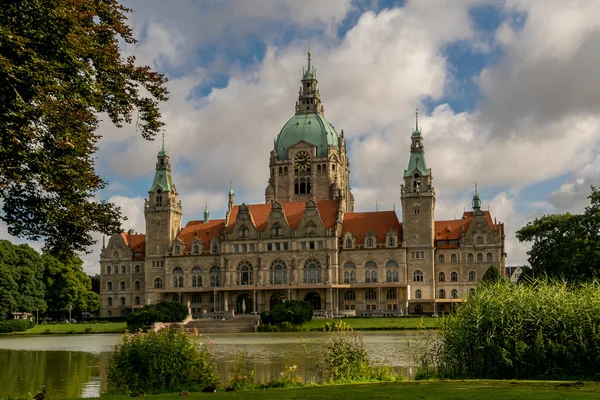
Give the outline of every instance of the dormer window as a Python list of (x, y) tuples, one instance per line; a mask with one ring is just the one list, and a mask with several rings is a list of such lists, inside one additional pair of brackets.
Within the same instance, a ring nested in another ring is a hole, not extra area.
[(180, 246), (175, 246), (175, 252), (174, 250), (175, 255), (179, 255), (181, 254), (181, 250)]
[(370, 248), (374, 247), (374, 242), (373, 238), (369, 237), (366, 242), (366, 246)]
[(484, 242), (484, 238), (481, 236), (477, 236), (476, 239), (476, 244), (483, 244)]
[(193, 246), (193, 254), (199, 254), (200, 250), (200, 246), (196, 244), (196, 245)]
[(346, 239), (346, 243), (345, 247), (347, 248), (351, 248), (353, 247), (352, 244), (352, 240), (353, 239), (350, 238)]

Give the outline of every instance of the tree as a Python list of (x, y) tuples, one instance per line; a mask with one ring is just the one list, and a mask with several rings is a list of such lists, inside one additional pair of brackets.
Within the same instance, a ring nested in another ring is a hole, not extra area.
[(100, 137), (97, 132), (101, 114), (119, 127), (136, 119), (136, 127), (144, 138), (152, 140), (162, 127), (158, 102), (167, 100), (166, 78), (144, 66), (136, 66), (134, 56), (121, 57), (120, 41), (129, 44), (137, 42), (126, 22), (126, 13), (130, 11), (115, 0), (22, 0), (3, 3), (0, 9), (0, 150), (0, 193), (4, 211), (0, 216), (7, 224), (9, 233), (32, 240), (46, 239), (45, 250), (54, 255), (68, 256), (77, 251), (85, 251), (94, 241), (89, 233), (96, 231), (109, 234), (120, 229), (120, 210), (113, 204), (97, 200), (94, 196), (106, 183), (95, 173), (93, 157)]
[(503, 277), (500, 272), (497, 266), (493, 265), (486, 270), (481, 280), (482, 283), (495, 283), (503, 279)]
[(532, 269), (527, 275), (552, 277), (572, 282), (590, 280), (598, 277), (600, 265), (600, 192), (592, 186), (590, 197), (590, 206), (586, 207), (584, 214), (561, 214), (545, 215), (530, 222), (516, 233), (518, 240), (522, 242), (533, 242), (532, 247), (528, 254), (528, 259)]

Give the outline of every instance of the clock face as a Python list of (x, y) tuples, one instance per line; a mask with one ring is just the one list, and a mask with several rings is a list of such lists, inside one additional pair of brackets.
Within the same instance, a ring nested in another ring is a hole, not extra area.
[(295, 168), (300, 169), (305, 169), (309, 166), (310, 162), (310, 155), (306, 152), (300, 152), (296, 154), (295, 159)]

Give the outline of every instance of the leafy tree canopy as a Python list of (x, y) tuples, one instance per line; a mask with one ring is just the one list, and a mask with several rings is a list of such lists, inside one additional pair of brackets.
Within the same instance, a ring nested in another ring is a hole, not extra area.
[(99, 295), (91, 290), (91, 278), (83, 272), (83, 261), (77, 257), (72, 257), (67, 260), (62, 262), (50, 255), (47, 254), (41, 257), (44, 264), (44, 278), (46, 286), (46, 300), (48, 304), (48, 310), (55, 312), (68, 311), (72, 309), (83, 311), (93, 312), (99, 309)]
[(494, 283), (504, 279), (499, 270), (497, 266), (493, 265), (486, 270), (481, 280), (481, 282), (488, 283)]
[(600, 192), (592, 186), (590, 197), (590, 204), (585, 210), (583, 214), (569, 214), (571, 213), (547, 215), (537, 218), (516, 232), (518, 240), (522, 242), (533, 242), (531, 250), (528, 252), (529, 260), (532, 270), (527, 275), (552, 277), (572, 282), (584, 281), (597, 278), (600, 270)]
[(270, 311), (261, 313), (261, 319), (263, 323), (273, 325), (288, 322), (295, 325), (299, 325), (312, 320), (313, 308), (309, 302), (303, 301), (286, 300), (288, 301), (275, 304)]
[(93, 155), (97, 151), (99, 115), (103, 115), (119, 127), (136, 119), (136, 127), (144, 138), (151, 140), (163, 127), (157, 102), (167, 100), (166, 78), (144, 66), (136, 66), (134, 56), (123, 58), (120, 43), (131, 44), (137, 42), (126, 22), (126, 13), (130, 11), (115, 0), (21, 0), (1, 3), (0, 12), (0, 148), (0, 193), (3, 209), (0, 218), (7, 223), (10, 234), (33, 240), (46, 239), (45, 250), (60, 256), (86, 250), (94, 241), (89, 233), (95, 231), (109, 234), (120, 229), (120, 210), (115, 205), (95, 199), (94, 194), (106, 184), (95, 172)]

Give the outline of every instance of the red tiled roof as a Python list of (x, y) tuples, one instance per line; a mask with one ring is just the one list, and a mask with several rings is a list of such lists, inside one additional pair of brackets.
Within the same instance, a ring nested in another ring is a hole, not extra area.
[[(306, 202), (290, 202), (281, 204), (284, 214), (291, 229), (297, 229), (301, 222), (306, 206)], [(258, 231), (264, 231), (268, 223), (268, 219), (272, 208), (272, 204), (254, 204), (248, 206), (252, 221)], [(316, 203), (320, 216), (325, 226), (332, 229), (335, 228), (337, 213), (337, 200), (323, 200)], [(231, 213), (227, 229), (230, 233), (236, 221), (240, 206), (234, 206)]]
[(185, 247), (184, 252), (188, 252), (191, 251), (191, 244), (195, 237), (198, 237), (204, 243), (204, 249), (208, 249), (209, 244), (212, 239), (221, 235), (221, 231), (225, 223), (225, 219), (217, 219), (215, 220), (211, 220), (205, 224), (203, 220), (193, 221), (189, 221), (180, 233), (178, 237), (184, 243)]
[(402, 236), (401, 225), (395, 212), (393, 211), (383, 211), (381, 212), (371, 212), (349, 213), (345, 213), (342, 230), (342, 236), (347, 232), (351, 232), (355, 237), (355, 244), (363, 244), (365, 235), (369, 230), (373, 230), (377, 243), (385, 243), (387, 232), (391, 229), (397, 230), (398, 236), (398, 242), (402, 242)]
[[(456, 245), (445, 245), (437, 246), (437, 241), (452, 240), (458, 240), (463, 232), (463, 219), (464, 221), (464, 232), (468, 231), (469, 227), (473, 220), (473, 211), (465, 212), (462, 219), (435, 221), (435, 235), (436, 247), (442, 247), (453, 248), (458, 246)], [(494, 232), (498, 231), (502, 236), (503, 232), (503, 224), (494, 224), (489, 211), (484, 211), (484, 217), (490, 229)]]
[(126, 232), (122, 232), (121, 235), (123, 238), (126, 245), (131, 248), (132, 252), (141, 252), (145, 251), (145, 242), (146, 234), (129, 234)]

